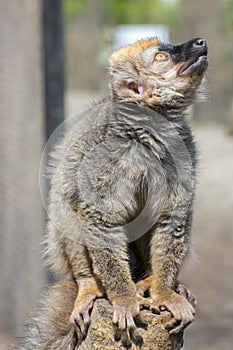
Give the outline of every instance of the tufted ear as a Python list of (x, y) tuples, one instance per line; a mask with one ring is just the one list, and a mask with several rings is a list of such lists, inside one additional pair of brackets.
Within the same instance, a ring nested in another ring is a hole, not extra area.
[(138, 75), (137, 71), (132, 63), (128, 61), (118, 61), (116, 65), (110, 58), (110, 71), (109, 69), (110, 77), (110, 87), (113, 97), (117, 99), (122, 99), (133, 98), (138, 97), (144, 93), (144, 87)]

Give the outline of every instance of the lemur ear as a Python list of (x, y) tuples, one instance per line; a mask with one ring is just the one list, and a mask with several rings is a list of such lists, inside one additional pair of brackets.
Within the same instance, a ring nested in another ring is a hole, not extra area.
[(110, 87), (112, 91), (113, 97), (120, 99), (125, 98), (123, 99), (127, 98), (138, 97), (144, 93), (145, 89), (143, 85), (139, 80), (137, 73), (131, 68), (133, 67), (127, 67), (130, 69), (122, 69), (121, 67), (113, 68), (111, 66), (110, 71)]
[(142, 83), (134, 81), (133, 82), (127, 83), (128, 82), (124, 82), (122, 83), (126, 85), (124, 86), (136, 94), (142, 95), (143, 94), (145, 89)]

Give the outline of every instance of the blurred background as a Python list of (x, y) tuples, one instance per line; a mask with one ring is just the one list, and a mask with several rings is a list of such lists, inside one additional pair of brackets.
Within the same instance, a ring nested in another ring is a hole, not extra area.
[(42, 261), (40, 244), (43, 238), (46, 217), (39, 191), (39, 169), (42, 152), (48, 138), (56, 127), (67, 117), (108, 93), (107, 67), (109, 54), (116, 48), (140, 38), (157, 35), (164, 40), (177, 44), (195, 37), (204, 37), (208, 41), (210, 62), (208, 73), (207, 102), (194, 106), (190, 118), (201, 154), (200, 169), (195, 207), (193, 244), (197, 253), (195, 261), (187, 264), (182, 274), (182, 281), (188, 284), (198, 299), (198, 308), (195, 322), (186, 330), (184, 350), (232, 350), (233, 334), (233, 180), (233, 0), (67, 0), (0, 0), (0, 133), (0, 183), (1, 187), (0, 216), (1, 226), (0, 239), (0, 350), (5, 349), (15, 336), (18, 326), (22, 324), (40, 294), (43, 287), (52, 280)]

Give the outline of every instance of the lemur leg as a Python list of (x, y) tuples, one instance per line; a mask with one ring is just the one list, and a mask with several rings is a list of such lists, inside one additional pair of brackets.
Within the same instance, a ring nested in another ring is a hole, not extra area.
[(93, 269), (96, 276), (100, 279), (101, 283), (106, 291), (108, 298), (112, 304), (113, 308), (113, 319), (112, 319), (115, 336), (115, 340), (117, 341), (121, 340), (125, 347), (130, 347), (132, 343), (140, 344), (143, 340), (137, 329), (137, 319), (140, 314), (140, 307), (143, 302), (142, 297), (137, 295), (136, 286), (132, 279), (128, 261), (127, 250), (127, 244), (122, 241), (119, 241), (118, 246), (114, 245), (108, 244), (108, 248), (102, 249), (94, 247), (93, 249), (89, 250), (93, 263)]
[(88, 277), (86, 278), (80, 278), (76, 280), (78, 287), (78, 294), (74, 304), (74, 308), (72, 312), (70, 320), (77, 326), (79, 327), (82, 337), (85, 337), (89, 326), (91, 321), (90, 312), (93, 306), (95, 299), (99, 297), (103, 296), (104, 292), (98, 285), (94, 277)]
[[(191, 218), (191, 214), (187, 210), (183, 202), (182, 204), (176, 206), (174, 211), (170, 217), (166, 216), (160, 218), (151, 242), (151, 256), (152, 272), (151, 290), (150, 294), (152, 299), (153, 299), (152, 308), (163, 310), (166, 309), (171, 312), (172, 316), (171, 320), (164, 326), (171, 334), (177, 333), (181, 331), (191, 323), (194, 319), (195, 309), (193, 305), (193, 297), (187, 288), (177, 282), (178, 275), (182, 264), (188, 251), (189, 245), (189, 230)], [(186, 298), (189, 297), (190, 301)]]
[(90, 315), (93, 304), (96, 298), (103, 296), (104, 292), (101, 286), (95, 278), (92, 271), (91, 261), (86, 248), (84, 244), (77, 243), (75, 240), (70, 240), (66, 239), (66, 244), (62, 246), (64, 258), (68, 266), (72, 276), (78, 287), (78, 291), (76, 299), (74, 303), (74, 307), (70, 317), (70, 321), (76, 326), (77, 335), (80, 342), (86, 336), (89, 325), (90, 325), (91, 319)]

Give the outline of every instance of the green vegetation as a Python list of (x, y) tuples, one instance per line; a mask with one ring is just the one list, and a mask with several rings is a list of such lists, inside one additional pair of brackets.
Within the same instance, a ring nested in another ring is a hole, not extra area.
[(226, 21), (227, 25), (230, 30), (233, 30), (233, 0), (227, 0), (226, 3), (225, 11)]
[(168, 25), (171, 27), (175, 26), (180, 20), (180, 3), (176, 1), (169, 2), (160, 0), (112, 0), (110, 1), (105, 1), (105, 10), (109, 15), (110, 20), (114, 16), (115, 24), (162, 24)]
[[(179, 0), (168, 1), (162, 0), (100, 0), (100, 10), (102, 14), (103, 21), (106, 25), (129, 24), (164, 24), (170, 27), (171, 29), (180, 24), (181, 20), (181, 4)], [(87, 9), (88, 1), (82, 0), (63, 0), (65, 17), (66, 22), (69, 22), (83, 14)]]
[(84, 11), (86, 7), (87, 1), (83, 0), (63, 0), (63, 7), (64, 11), (65, 21), (68, 22), (72, 21), (74, 19)]

